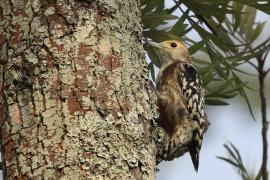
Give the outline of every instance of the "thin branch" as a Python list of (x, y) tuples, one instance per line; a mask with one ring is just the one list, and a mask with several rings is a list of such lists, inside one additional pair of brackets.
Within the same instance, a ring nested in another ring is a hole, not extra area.
[(265, 64), (265, 61), (269, 53), (270, 49), (270, 47), (269, 47), (264, 56), (262, 60), (262, 63)]
[(270, 68), (269, 68), (265, 71), (265, 75), (266, 75), (270, 72)]
[(257, 71), (258, 69), (258, 68), (254, 63), (250, 61), (246, 61), (246, 62), (256, 69)]
[(262, 58), (261, 56), (261, 58), (257, 58), (258, 64), (259, 82), (261, 104), (262, 122), (262, 133), (263, 149), (262, 166), (261, 164), (262, 176), (263, 180), (268, 180), (267, 162), (268, 158), (268, 142), (267, 137), (268, 125), (269, 123), (267, 119), (267, 113), (266, 111), (267, 107), (265, 94), (264, 89), (265, 91), (265, 86), (264, 82), (266, 75), (267, 71), (264, 71), (264, 69), (265, 61), (266, 57)]

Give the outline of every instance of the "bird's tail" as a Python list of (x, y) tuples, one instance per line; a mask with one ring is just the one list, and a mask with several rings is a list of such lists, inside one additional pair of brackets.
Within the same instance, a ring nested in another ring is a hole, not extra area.
[(190, 142), (189, 147), (189, 152), (193, 163), (194, 169), (195, 169), (197, 173), (198, 172), (199, 162), (199, 155), (201, 147), (202, 141), (202, 137), (198, 134), (200, 133), (195, 133), (194, 139)]

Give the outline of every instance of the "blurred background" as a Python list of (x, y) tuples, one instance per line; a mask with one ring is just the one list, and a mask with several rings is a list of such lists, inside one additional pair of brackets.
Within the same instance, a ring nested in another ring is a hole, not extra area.
[[(187, 153), (183, 156), (172, 161), (167, 161), (160, 163), (158, 167), (157, 180), (177, 180), (181, 179), (194, 180), (206, 179), (211, 180), (217, 179), (222, 180), (234, 180), (245, 179), (239, 175), (237, 168), (226, 162), (217, 158), (216, 156), (230, 158), (228, 151), (224, 148), (224, 144), (232, 143), (238, 149), (244, 164), (249, 174), (254, 177), (257, 175), (262, 163), (262, 145), (261, 128), (262, 130), (260, 100), (259, 93), (258, 72), (249, 63), (243, 63), (237, 67), (243, 71), (254, 74), (255, 75), (247, 75), (239, 72), (235, 72), (243, 81), (248, 82), (248, 86), (253, 88), (253, 90), (245, 89), (254, 117), (254, 119), (251, 114), (246, 99), (239, 94), (227, 99), (224, 101), (230, 105), (222, 106), (215, 104), (207, 105), (207, 112), (211, 125), (205, 135), (203, 145), (201, 150), (200, 159), (199, 172), (195, 173), (189, 153)], [(254, 26), (261, 23), (265, 22), (264, 26), (261, 31), (254, 40), (250, 43), (252, 47), (262, 43), (270, 36), (270, 16), (262, 11), (254, 9)], [(185, 34), (180, 34), (180, 38), (187, 42), (191, 39), (195, 42), (201, 42), (203, 36), (198, 33), (198, 29), (194, 29), (194, 26), (191, 26), (191, 30)], [(158, 69), (158, 62), (153, 62), (156, 57), (152, 54), (151, 50), (146, 48), (148, 54), (147, 58), (149, 63), (152, 78), (157, 75)], [(163, 24), (155, 27), (155, 29), (167, 32), (171, 30), (172, 26), (180, 20), (170, 20)], [(268, 106), (267, 110), (268, 116), (270, 111), (270, 78), (268, 75), (265, 80), (265, 95), (267, 99)], [(178, 9), (169, 14), (179, 17), (183, 16), (188, 9), (185, 3), (181, 5), (182, 11)], [(209, 59), (208, 54), (198, 51), (193, 54), (193, 58), (203, 60)], [(162, 9), (169, 9), (175, 5), (176, 1), (170, 0), (165, 0), (165, 7)], [(265, 68), (270, 68), (270, 55), (266, 59)], [(173, 39), (176, 37), (172, 34), (165, 35), (164, 39)], [(235, 19), (231, 22), (237, 21), (230, 12), (225, 15), (230, 19)], [(147, 37), (159, 41), (163, 40), (149, 35), (145, 33)], [(190, 22), (186, 18), (181, 24), (188, 24), (187, 29)], [(212, 33), (208, 26), (202, 25), (206, 31)], [(252, 62), (256, 63), (255, 57), (248, 59)], [(145, 26), (146, 31), (151, 31), (151, 27)], [(249, 16), (246, 20), (248, 21), (253, 16)], [(151, 62), (154, 64), (153, 69), (151, 69)], [(200, 7), (196, 10), (200, 13)], [(265, 6), (270, 6), (267, 2)], [(224, 59), (226, 59), (226, 55), (223, 55)], [(219, 11), (217, 8), (213, 11)], [(270, 136), (268, 132), (268, 140)], [(194, 21), (197, 21), (195, 16)], [(216, 20), (217, 24), (220, 22)], [(234, 40), (235, 44), (238, 43)]]

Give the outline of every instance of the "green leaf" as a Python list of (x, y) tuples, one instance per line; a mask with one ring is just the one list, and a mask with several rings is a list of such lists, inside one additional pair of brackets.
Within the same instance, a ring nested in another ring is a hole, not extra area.
[(224, 51), (228, 51), (237, 52), (236, 48), (234, 45), (233, 41), (230, 37), (228, 33), (225, 31), (224, 30), (220, 24), (220, 23), (215, 21), (211, 18), (203, 18), (203, 22), (207, 24), (210, 29), (210, 30), (214, 33), (209, 35), (209, 39), (210, 37), (216, 45)]
[(255, 21), (256, 15), (256, 10), (254, 8), (246, 6), (244, 11), (246, 11), (242, 15), (240, 26), (240, 33), (245, 35), (246, 39), (246, 43), (247, 42), (251, 41), (253, 33), (253, 26)]
[[(235, 13), (234, 16), (232, 16), (234, 22), (233, 27), (233, 32), (234, 32), (239, 28), (241, 21), (241, 13)], [(233, 2), (233, 5), (232, 5), (235, 11), (242, 12), (242, 10), (244, 7), (243, 5), (235, 2)]]
[(195, 13), (197, 13), (203, 16), (209, 16), (207, 17), (213, 16), (220, 20), (221, 22), (224, 18), (225, 14), (229, 13), (229, 14), (233, 13), (232, 9), (229, 4), (229, 1), (219, 0), (214, 1), (208, 0), (193, 1), (187, 0), (182, 0), (182, 1), (187, 7), (187, 8), (191, 10)]
[[(250, 60), (250, 59), (258, 57), (263, 54), (263, 53), (267, 51), (267, 50), (270, 46), (270, 39), (268, 36), (267, 39), (263, 42), (257, 46), (252, 48), (253, 49), (246, 51), (248, 52), (243, 52), (238, 54), (234, 56), (228, 56), (227, 59), (229, 61), (240, 61), (240, 60), (243, 61), (244, 64), (245, 62)], [(239, 60), (237, 60), (238, 58)]]
[[(253, 120), (256, 121), (255, 117), (252, 110), (250, 102), (248, 98), (244, 89), (242, 87), (239, 91), (240, 95), (244, 98), (248, 106), (249, 111), (251, 116), (252, 116)], [(237, 76), (235, 76), (237, 75), (233, 73), (233, 75), (235, 79), (235, 84), (243, 84), (242, 80)]]
[(155, 14), (147, 14), (142, 16), (142, 22), (144, 26), (145, 29), (150, 28), (155, 28), (160, 25), (165, 24), (166, 24), (168, 20), (170, 20), (177, 19), (178, 17), (173, 15), (161, 13), (157, 13)]
[(221, 98), (228, 98), (226, 99), (232, 98), (238, 95), (238, 92), (234, 93), (230, 93), (230, 94), (226, 92), (223, 94), (218, 96)]
[(143, 15), (147, 13), (151, 13), (155, 8), (157, 10), (154, 12), (156, 12), (160, 10), (164, 9), (164, 0), (141, 0), (141, 5), (142, 9), (141, 11)]
[(227, 158), (217, 156), (219, 157), (216, 158), (223, 160), (232, 165), (236, 167), (239, 167), (239, 165), (231, 160)]
[(155, 14), (147, 14), (142, 17), (144, 19), (148, 19), (153, 20), (151, 19), (158, 20), (156, 19), (161, 20), (170, 20), (177, 19), (178, 17), (174, 15), (162, 13), (157, 13)]
[(212, 99), (206, 98), (205, 103), (208, 105), (221, 106), (230, 105), (228, 103), (221, 100), (216, 99)]
[(267, 14), (269, 14), (270, 16), (270, 2), (266, 0), (255, 0), (257, 1), (251, 0), (235, 0), (236, 2), (248, 5), (249, 6), (251, 6), (266, 13)]
[(144, 49), (146, 50), (147, 54), (149, 57), (151, 61), (155, 66), (160, 67), (160, 63), (159, 59), (157, 55), (151, 46), (146, 46), (145, 44)]
[(176, 4), (168, 9), (167, 12), (171, 14), (174, 12), (176, 11), (174, 10), (177, 10), (179, 5), (183, 4), (180, 2)]
[(156, 42), (160, 42), (170, 39), (174, 39), (181, 40), (180, 37), (179, 37), (176, 35), (172, 34), (172, 33), (160, 30), (151, 30), (143, 32), (144, 36), (144, 37), (149, 38)]
[[(247, 84), (238, 84), (240, 85), (235, 85), (233, 88), (233, 89), (223, 92), (223, 95), (220, 96), (225, 96), (228, 94), (234, 94), (234, 96), (240, 93), (234, 93), (237, 92), (245, 86)], [(227, 97), (223, 97), (225, 98)]]
[(256, 25), (254, 32), (253, 30), (253, 35), (251, 40), (252, 42), (257, 39), (259, 35), (260, 35), (262, 31), (265, 26), (266, 22), (262, 22), (264, 23), (258, 23), (257, 26)]
[(208, 46), (208, 50), (210, 58), (217, 71), (219, 75), (225, 79), (227, 79), (228, 78), (226, 74), (225, 69), (221, 66), (222, 62), (221, 64), (222, 60), (224, 62), (225, 60), (221, 59), (222, 57), (217, 54)]
[(203, 40), (199, 42), (194, 44), (193, 46), (189, 47), (189, 49), (188, 50), (191, 55), (193, 55), (194, 54), (204, 46), (205, 42), (204, 40)]
[[(206, 73), (213, 72), (215, 67), (214, 66), (212, 63), (208, 63), (206, 66), (199, 68), (199, 71), (201, 75), (204, 75)], [(202, 61), (199, 63), (204, 63)], [(197, 59), (196, 62), (198, 62)]]
[(189, 12), (189, 10), (185, 11), (179, 19), (174, 25), (171, 29), (170, 32), (171, 33), (179, 36), (180, 38), (183, 35), (185, 31), (188, 26), (189, 25), (185, 24), (184, 23), (188, 16)]
[(192, 61), (197, 64), (202, 65), (207, 65), (207, 66), (211, 65), (208, 61), (199, 59), (195, 57), (192, 57)]
[(228, 163), (237, 168), (239, 175), (245, 180), (249, 180), (254, 179), (248, 172), (243, 163), (242, 158), (238, 149), (231, 143), (228, 144), (230, 145), (226, 145), (226, 143), (224, 146), (228, 152), (230, 157), (230, 158), (221, 157), (217, 157), (217, 158), (222, 160)]
[(214, 92), (210, 94), (212, 95), (208, 95), (207, 97), (218, 97), (224, 94), (223, 91), (225, 91), (228, 87), (232, 86), (232, 82), (235, 80), (232, 78), (227, 80), (223, 83), (223, 84), (213, 91)]
[(148, 68), (150, 71), (151, 77), (154, 82), (156, 81), (155, 78), (155, 74), (154, 65), (151, 61), (148, 66)]
[[(229, 154), (235, 161), (239, 162), (239, 164), (242, 164), (242, 159), (238, 150), (233, 144), (229, 142), (229, 145), (225, 144), (224, 146), (226, 150), (227, 150)], [(239, 157), (240, 155), (240, 159)]]

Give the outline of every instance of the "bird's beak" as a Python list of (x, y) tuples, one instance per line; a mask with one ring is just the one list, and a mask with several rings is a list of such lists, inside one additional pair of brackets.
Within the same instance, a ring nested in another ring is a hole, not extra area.
[(153, 47), (160, 49), (162, 49), (162, 45), (161, 44), (150, 40), (146, 40), (147, 43)]

